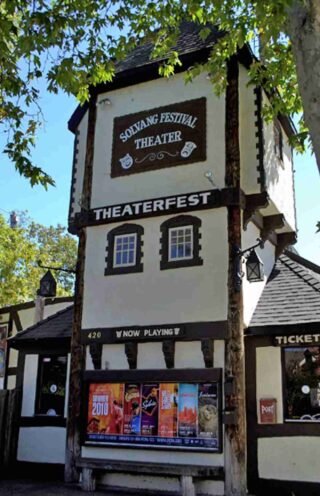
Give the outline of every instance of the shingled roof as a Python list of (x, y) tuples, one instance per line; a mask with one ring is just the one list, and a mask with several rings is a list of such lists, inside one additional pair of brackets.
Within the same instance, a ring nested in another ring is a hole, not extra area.
[(30, 343), (41, 342), (54, 339), (71, 340), (71, 334), (73, 318), (73, 305), (72, 305), (56, 313), (51, 315), (47, 318), (21, 332), (20, 332), (8, 340), (11, 346), (15, 348), (19, 348)]
[(248, 330), (266, 327), (314, 323), (319, 323), (320, 330), (320, 267), (308, 261), (296, 254), (286, 251), (277, 261), (263, 291), (250, 323)]

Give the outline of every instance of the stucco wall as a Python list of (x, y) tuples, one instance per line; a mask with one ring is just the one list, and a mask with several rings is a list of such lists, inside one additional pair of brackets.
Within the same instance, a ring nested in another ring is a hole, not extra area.
[[(283, 145), (283, 162), (276, 156), (274, 148), (274, 128), (273, 123), (268, 123), (264, 122), (263, 130), (265, 146), (265, 153), (264, 158), (266, 181), (267, 190), (271, 201), (279, 213), (283, 213), (288, 224), (292, 231), (296, 230), (296, 225), (294, 201), (293, 167), (292, 162), (291, 148), (287, 137), (282, 127)], [(263, 99), (264, 104), (269, 103), (265, 95)]]
[(227, 313), (227, 242), (226, 209), (219, 209), (208, 212), (191, 212), (202, 220), (200, 231), (202, 248), (200, 254), (204, 262), (202, 266), (166, 270), (160, 271), (160, 225), (168, 216), (142, 220), (138, 223), (144, 227), (143, 246), (143, 272), (139, 273), (105, 276), (107, 233), (119, 224), (88, 228), (85, 273), (84, 302), (82, 322), (82, 328), (122, 326), (127, 325), (145, 325), (152, 324), (225, 320)]
[(269, 479), (292, 480), (297, 481), (314, 482), (319, 483), (320, 463), (320, 443), (318, 437), (300, 437), (295, 437), (266, 438), (258, 440), (258, 465), (259, 477)]
[(257, 412), (259, 421), (260, 423), (259, 400), (267, 398), (269, 399), (274, 398), (277, 400), (277, 423), (283, 423), (283, 408), (282, 385), (281, 354), (281, 348), (269, 346), (269, 347), (256, 348), (257, 372), (256, 380), (257, 402)]
[(126, 325), (142, 325), (166, 323), (195, 322), (225, 320), (227, 313), (227, 223), (226, 209), (222, 208), (209, 211), (191, 213), (202, 220), (200, 243), (202, 247), (200, 254), (204, 262), (202, 266), (166, 270), (160, 271), (160, 224), (170, 217), (147, 218), (137, 222), (144, 227), (143, 246), (143, 272), (123, 275), (104, 276), (108, 231), (119, 224), (87, 228), (87, 239), (83, 316), (82, 328), (121, 326)]
[(57, 463), (64, 464), (65, 458), (66, 429), (61, 427), (29, 427), (27, 428), (20, 428), (19, 434), (17, 460), (21, 461), (43, 463)]
[[(92, 208), (135, 200), (208, 189), (209, 184), (204, 174), (208, 169), (212, 170), (216, 184), (221, 188), (224, 184), (225, 154), (224, 139), (224, 122), (225, 108), (224, 97), (219, 98), (214, 95), (211, 84), (204, 73), (196, 78), (193, 84), (184, 84), (184, 73), (168, 78), (162, 78), (99, 95), (97, 109), (92, 195)], [(113, 125), (113, 118), (174, 103), (182, 102), (200, 97), (207, 97), (207, 160), (203, 162), (151, 171), (118, 178), (110, 179)], [(109, 105), (100, 102), (107, 98), (111, 101)]]
[(241, 187), (246, 194), (260, 193), (260, 184), (258, 183), (259, 175), (258, 166), (259, 164), (257, 156), (259, 151), (257, 147), (258, 141), (257, 133), (258, 129), (256, 125), (257, 117), (255, 113), (257, 109), (256, 102), (256, 98), (253, 85), (248, 85), (249, 79), (247, 71), (241, 64), (239, 67), (239, 118), (240, 122), (239, 135), (240, 147), (241, 169)]
[(23, 381), (22, 413), (21, 411), (21, 416), (33, 416), (35, 412), (36, 385), (37, 381), (38, 361), (38, 355), (34, 354), (27, 354), (25, 358), (25, 367)]

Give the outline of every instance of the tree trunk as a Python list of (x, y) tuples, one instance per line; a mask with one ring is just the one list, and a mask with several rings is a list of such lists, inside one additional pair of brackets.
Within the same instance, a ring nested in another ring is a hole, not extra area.
[[(246, 435), (245, 394), (244, 359), (243, 310), (242, 291), (235, 291), (234, 270), (234, 249), (241, 246), (241, 212), (240, 205), (233, 205), (228, 207), (228, 234), (229, 256), (228, 281), (228, 336), (225, 346), (225, 377), (233, 376), (235, 384), (235, 393), (231, 400), (234, 405), (225, 405), (236, 408), (237, 419), (234, 425), (225, 425), (225, 496), (244, 496), (246, 492)], [(236, 57), (232, 57), (228, 63), (226, 99), (226, 119), (225, 130), (226, 152), (226, 186), (234, 187), (240, 190), (240, 156), (239, 133), (239, 92), (238, 65)]]
[(307, 0), (304, 2), (296, 0), (288, 10), (288, 22), (287, 26), (288, 34), (292, 43), (294, 57), (296, 63), (298, 82), (304, 110), (304, 118), (309, 130), (318, 167), (320, 172), (320, 63), (320, 0)]

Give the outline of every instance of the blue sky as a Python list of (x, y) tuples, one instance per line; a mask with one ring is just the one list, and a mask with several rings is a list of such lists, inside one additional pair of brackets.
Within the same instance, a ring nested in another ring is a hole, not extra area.
[[(41, 166), (56, 180), (56, 187), (46, 191), (40, 186), (31, 187), (27, 181), (19, 176), (5, 156), (1, 154), (0, 205), (0, 214), (9, 215), (5, 212), (27, 210), (31, 218), (38, 222), (46, 225), (67, 224), (73, 148), (73, 134), (67, 130), (67, 122), (77, 104), (74, 98), (63, 94), (57, 95), (43, 93), (42, 106), (46, 120), (45, 126), (39, 135), (36, 147), (33, 154), (33, 159), (36, 164)], [(298, 225), (298, 242), (296, 247), (300, 254), (320, 265), (320, 233), (316, 234), (316, 224), (320, 219), (319, 199), (320, 195), (320, 177), (315, 160), (309, 152), (304, 155), (295, 155), (295, 169), (296, 205)], [(0, 138), (1, 150), (3, 142)]]

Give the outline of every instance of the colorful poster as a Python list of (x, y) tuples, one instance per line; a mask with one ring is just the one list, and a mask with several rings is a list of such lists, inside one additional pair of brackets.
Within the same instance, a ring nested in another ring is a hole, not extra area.
[(217, 385), (212, 383), (202, 383), (198, 385), (198, 436), (202, 438), (216, 438), (218, 434), (218, 408)]
[(177, 420), (178, 398), (178, 383), (164, 383), (160, 384), (159, 399), (159, 422), (158, 435), (161, 437), (170, 437), (172, 438), (177, 437)]
[(123, 384), (91, 384), (89, 391), (89, 407), (88, 414), (87, 433), (108, 434), (121, 434), (123, 431)]
[(198, 404), (198, 384), (183, 384), (179, 384), (179, 392), (178, 403), (179, 407), (178, 422), (178, 437), (197, 437)]
[(159, 410), (158, 406), (159, 400), (159, 384), (142, 384), (142, 408), (141, 431), (142, 436), (153, 436), (158, 434), (158, 416)]
[(141, 399), (140, 384), (125, 384), (124, 397), (124, 424), (123, 433), (127, 435), (139, 435), (141, 431)]

